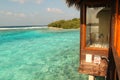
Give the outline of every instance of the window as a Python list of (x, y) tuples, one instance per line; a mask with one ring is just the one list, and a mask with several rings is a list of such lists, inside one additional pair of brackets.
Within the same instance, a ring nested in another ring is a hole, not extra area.
[(86, 14), (87, 18), (86, 16), (86, 46), (89, 47), (104, 48), (108, 48), (109, 46), (109, 38), (110, 24), (110, 18), (111, 14), (110, 13), (110, 9), (105, 7), (97, 7), (91, 8), (93, 7), (87, 7)]

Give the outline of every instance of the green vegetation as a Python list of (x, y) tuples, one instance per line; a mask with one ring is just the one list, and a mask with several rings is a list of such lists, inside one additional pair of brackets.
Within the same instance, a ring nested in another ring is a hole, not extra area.
[(49, 24), (48, 23), (48, 27), (54, 27), (66, 29), (73, 29), (81, 27), (80, 26), (80, 19), (78, 18), (74, 18), (70, 20), (61, 20), (53, 22)]

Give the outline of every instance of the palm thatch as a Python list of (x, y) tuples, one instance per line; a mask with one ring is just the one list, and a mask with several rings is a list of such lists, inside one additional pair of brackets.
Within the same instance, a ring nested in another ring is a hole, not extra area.
[(80, 5), (82, 0), (66, 0), (66, 2), (69, 7), (73, 6), (77, 8), (79, 11), (80, 9)]
[[(80, 5), (81, 7), (82, 2), (88, 2), (86, 1), (91, 2), (92, 6), (94, 5), (94, 6), (98, 7), (96, 6), (100, 6), (107, 5), (105, 6), (109, 5), (108, 6), (111, 4), (112, 0), (66, 0), (66, 2), (68, 6), (69, 7), (73, 6), (79, 10), (80, 10)], [(93, 4), (93, 3), (94, 3), (95, 4)]]

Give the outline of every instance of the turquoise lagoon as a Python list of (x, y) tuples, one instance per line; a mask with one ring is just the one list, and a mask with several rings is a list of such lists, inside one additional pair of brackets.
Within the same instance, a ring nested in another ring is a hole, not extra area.
[(89, 76), (78, 73), (79, 61), (79, 50), (80, 34), (79, 30), (60, 30), (56, 31), (47, 29), (41, 29), (37, 30), (12, 30), (0, 31), (0, 80), (87, 80)]

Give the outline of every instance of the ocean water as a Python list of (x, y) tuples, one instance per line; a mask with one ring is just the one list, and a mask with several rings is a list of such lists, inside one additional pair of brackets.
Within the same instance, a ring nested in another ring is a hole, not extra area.
[(80, 34), (79, 30), (59, 30), (55, 31), (55, 30), (44, 29), (41, 29), (37, 30), (12, 30), (0, 31), (0, 80), (88, 80), (88, 76), (83, 74), (78, 73), (79, 61), (79, 50)]

